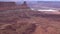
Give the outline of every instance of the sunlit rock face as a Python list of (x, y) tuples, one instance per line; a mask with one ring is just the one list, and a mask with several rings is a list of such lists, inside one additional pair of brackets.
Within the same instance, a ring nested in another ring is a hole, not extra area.
[(45, 10), (41, 9), (43, 10), (38, 10), (36, 11), (41, 11), (45, 12), (43, 11), (50, 12), (54, 12), (58, 10), (54, 10), (50, 9)]
[(38, 10), (31, 8), (31, 10), (35, 11), (39, 11), (45, 14), (60, 14), (59, 10), (49, 9), (38, 9)]
[(38, 11), (48, 14), (60, 14), (60, 12), (58, 10), (54, 10), (51, 9), (47, 10), (38, 10)]
[(39, 9), (35, 8), (31, 8), (31, 10), (37, 11), (48, 12), (53, 12), (58, 11), (58, 10), (50, 8), (42, 8), (42, 7)]

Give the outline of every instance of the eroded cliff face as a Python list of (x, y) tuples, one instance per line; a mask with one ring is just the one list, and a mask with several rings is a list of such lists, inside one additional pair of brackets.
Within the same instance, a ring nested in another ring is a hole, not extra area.
[(17, 4), (14, 2), (0, 2), (0, 7), (8, 7), (15, 6)]
[(16, 2), (0, 2), (0, 11), (9, 10), (21, 9), (30, 9), (30, 7), (28, 7), (28, 6), (25, 1), (23, 4), (21, 4), (17, 5)]
[(17, 5), (16, 4), (15, 2), (0, 2), (0, 11), (3, 10), (8, 10), (13, 8)]

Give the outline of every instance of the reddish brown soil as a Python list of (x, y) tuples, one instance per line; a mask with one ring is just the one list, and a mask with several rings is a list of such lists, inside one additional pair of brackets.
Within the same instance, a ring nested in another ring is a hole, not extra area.
[[(19, 10), (17, 9), (13, 10), (0, 11), (0, 34), (60, 34), (60, 15), (56, 15), (48, 14), (44, 14), (40, 12), (30, 10), (29, 8), (29, 10), (27, 9), (20, 10), (19, 8)], [(26, 5), (25, 8), (27, 8)]]
[[(14, 11), (16, 10), (12, 10), (10, 11), (6, 11), (0, 12), (0, 34), (60, 34), (60, 20), (59, 22), (60, 18), (60, 17), (59, 15), (56, 15), (54, 16), (53, 14), (54, 17), (51, 16), (53, 15), (49, 15), (42, 14), (39, 12), (34, 11), (28, 10), (30, 11), (26, 10), (24, 10), (20, 11), (22, 10), (18, 10)], [(59, 17), (56, 17), (57, 16), (59, 16)], [(50, 16), (50, 17), (49, 18), (49, 16)]]

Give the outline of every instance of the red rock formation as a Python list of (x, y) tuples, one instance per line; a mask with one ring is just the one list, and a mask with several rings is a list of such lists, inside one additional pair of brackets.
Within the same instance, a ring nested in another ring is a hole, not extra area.
[(22, 3), (22, 8), (26, 9), (30, 9), (29, 8), (27, 4), (25, 0), (23, 4)]
[(16, 5), (15, 2), (0, 2), (0, 7), (6, 7), (15, 6)]
[(9, 10), (20, 9), (29, 9), (29, 8), (26, 3), (25, 1), (22, 5), (20, 5), (16, 6), (18, 5), (14, 3), (16, 2), (0, 2), (0, 10)]

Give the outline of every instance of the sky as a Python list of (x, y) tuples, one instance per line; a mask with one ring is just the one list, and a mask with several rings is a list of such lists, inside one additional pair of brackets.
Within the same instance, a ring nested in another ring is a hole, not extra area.
[(1, 1), (15, 1), (13, 2), (22, 1), (60, 1), (60, 0), (0, 0)]

